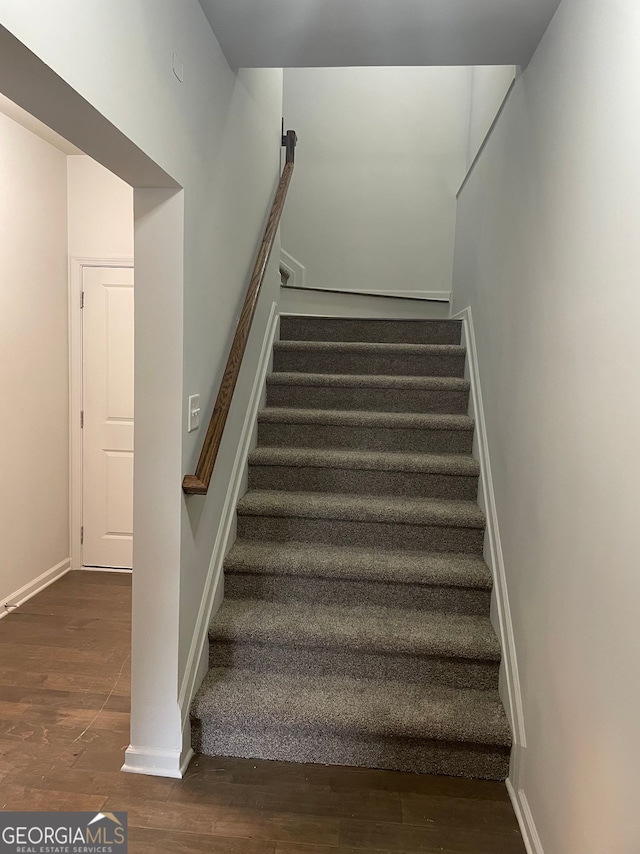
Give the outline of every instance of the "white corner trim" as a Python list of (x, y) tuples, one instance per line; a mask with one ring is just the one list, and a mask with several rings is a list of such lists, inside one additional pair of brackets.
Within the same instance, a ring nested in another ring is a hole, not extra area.
[(506, 785), (522, 834), (524, 843), (528, 854), (545, 854), (542, 845), (525, 792), (522, 788), (515, 789), (510, 779), (506, 779)]
[(280, 259), (280, 265), (290, 273), (290, 281), (287, 287), (295, 286), (299, 287), (305, 285), (306, 277), (306, 267), (300, 262), (287, 252), (281, 248)]
[(153, 748), (143, 748), (130, 745), (125, 752), (125, 763), (121, 768), (121, 772), (173, 778), (178, 779), (182, 778), (193, 756), (193, 751), (190, 747), (186, 751), (174, 750), (161, 750)]
[(451, 291), (410, 290), (384, 289), (367, 289), (359, 290), (345, 289), (349, 292), (391, 297), (408, 298), (446, 302), (450, 302), (451, 295)]
[(485, 556), (493, 577), (499, 636), (504, 659), (504, 671), (507, 697), (503, 697), (509, 718), (516, 747), (526, 747), (526, 735), (516, 649), (506, 576), (493, 483), (487, 431), (485, 419), (476, 341), (471, 307), (467, 307), (451, 317), (463, 321), (463, 341), (467, 351), (467, 364), (466, 371), (471, 384), (470, 413), (474, 420), (478, 459), (481, 471), (479, 495), (479, 501), (486, 515), (486, 529)]
[(230, 478), (197, 619), (179, 694), (178, 704), (181, 711), (183, 733), (189, 721), (190, 705), (203, 673), (203, 659), (208, 656), (207, 643), (208, 627), (216, 600), (220, 598), (224, 559), (230, 545), (229, 540), (257, 416), (269, 366), (279, 319), (277, 303), (273, 301), (267, 323), (255, 376)]
[[(65, 558), (64, 560), (49, 569), (10, 595), (3, 598), (0, 604), (0, 619), (13, 612), (27, 601), (64, 575), (71, 569), (71, 562), (70, 558)], [(4, 606), (14, 606), (8, 608)]]
[(456, 199), (460, 196), (484, 151), (493, 132), (504, 110), (513, 90), (515, 85), (522, 73), (521, 66), (516, 66), (516, 70), (513, 78), (509, 86), (504, 95), (496, 114), (481, 143), (474, 157), (456, 194)]

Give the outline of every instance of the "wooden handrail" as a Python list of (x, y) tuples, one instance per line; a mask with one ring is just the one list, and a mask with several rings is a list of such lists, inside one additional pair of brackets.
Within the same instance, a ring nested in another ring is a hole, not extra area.
[(276, 193), (250, 281), (248, 290), (240, 316), (214, 408), (194, 475), (184, 476), (182, 488), (185, 493), (203, 495), (207, 493), (246, 347), (252, 323), (283, 209), (293, 171), (297, 137), (294, 131), (290, 130), (283, 136), (282, 143), (286, 150), (285, 164)]

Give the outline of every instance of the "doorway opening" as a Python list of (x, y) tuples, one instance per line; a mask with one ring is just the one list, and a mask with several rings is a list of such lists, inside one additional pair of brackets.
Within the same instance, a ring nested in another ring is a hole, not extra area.
[(69, 570), (90, 567), (131, 570), (133, 530), (133, 396), (134, 368), (133, 265), (133, 188), (8, 98), (0, 94), (0, 174), (3, 192), (0, 214), (3, 238), (0, 254), (2, 277), (2, 381), (6, 411), (3, 419), (2, 468), (13, 488), (2, 496), (2, 514), (6, 523), (0, 577), (2, 616), (11, 611)]

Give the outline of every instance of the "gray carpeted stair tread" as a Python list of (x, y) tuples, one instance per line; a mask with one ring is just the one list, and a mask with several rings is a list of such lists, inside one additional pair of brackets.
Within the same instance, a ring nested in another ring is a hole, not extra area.
[(213, 719), (218, 727), (244, 727), (249, 731), (271, 727), (313, 731), (317, 733), (347, 733), (364, 735), (374, 738), (394, 738), (427, 739), (508, 747), (512, 742), (505, 714), (496, 691), (431, 687), (402, 682), (356, 679), (339, 675), (318, 677), (308, 674), (258, 673), (237, 668), (216, 668), (209, 671), (197, 694), (192, 707), (192, 716), (197, 719)]
[(417, 553), (408, 551), (388, 551), (383, 553), (378, 549), (324, 546), (313, 544), (242, 540), (238, 539), (225, 559), (225, 572), (324, 578), (343, 580), (381, 582), (392, 584), (433, 585), (490, 590), (492, 586), (491, 574), (484, 560), (479, 556), (460, 554)]
[(246, 599), (226, 599), (210, 624), (209, 635), (211, 642), (255, 643), (294, 647), (337, 648), (341, 651), (429, 656), (497, 661), (500, 657), (500, 647), (488, 617), (444, 613), (368, 605), (319, 605), (309, 602), (276, 602)]
[(347, 353), (360, 354), (421, 356), (423, 355), (464, 356), (466, 352), (465, 348), (458, 344), (423, 344), (379, 342), (339, 342), (286, 340), (274, 342), (274, 352), (314, 352), (336, 354)]
[(279, 466), (357, 469), (364, 470), (433, 473), (473, 477), (479, 475), (479, 465), (472, 455), (439, 454), (439, 455), (415, 453), (366, 451), (331, 449), (327, 448), (317, 449), (266, 446), (256, 448), (249, 456), (249, 464), (257, 466)]
[(365, 342), (442, 343), (460, 344), (462, 324), (459, 320), (401, 320), (354, 318), (282, 315), (280, 325), (280, 340), (359, 341)]
[(347, 410), (330, 410), (280, 407), (267, 407), (258, 414), (258, 421), (265, 423), (302, 424), (363, 427), (391, 429), (400, 429), (462, 431), (474, 431), (474, 420), (466, 415), (455, 414), (390, 412)]
[(237, 509), (239, 515), (323, 519), (336, 519), (360, 522), (379, 522), (412, 525), (447, 526), (483, 529), (485, 525), (485, 516), (474, 501), (410, 498), (393, 496), (385, 497), (323, 493), (287, 492), (264, 490), (251, 490), (238, 502)]
[(266, 379), (268, 385), (275, 385), (317, 387), (326, 386), (331, 387), (421, 390), (465, 392), (470, 390), (470, 382), (466, 379), (454, 377), (433, 377), (392, 375), (322, 374), (290, 372), (275, 372), (268, 375)]

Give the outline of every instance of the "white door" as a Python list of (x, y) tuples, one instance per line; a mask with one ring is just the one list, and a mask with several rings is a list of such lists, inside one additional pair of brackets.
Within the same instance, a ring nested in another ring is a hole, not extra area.
[(83, 565), (125, 568), (132, 568), (133, 520), (134, 362), (134, 312), (133, 269), (118, 267), (83, 267), (83, 430)]

